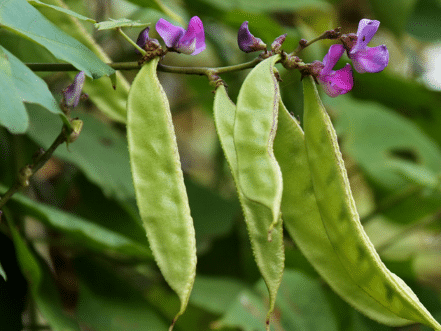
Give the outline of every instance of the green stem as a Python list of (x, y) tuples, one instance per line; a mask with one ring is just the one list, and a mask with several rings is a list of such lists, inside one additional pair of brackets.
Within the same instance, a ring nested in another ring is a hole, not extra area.
[[(221, 67), (180, 67), (164, 65), (160, 63), (158, 66), (158, 71), (181, 74), (198, 75), (203, 75), (218, 74), (243, 70), (253, 68), (264, 59), (260, 57), (258, 57), (251, 61), (236, 65)], [(49, 72), (73, 71), (77, 71), (79, 70), (72, 65), (63, 63), (28, 63), (27, 65), (32, 71)], [(116, 70), (138, 70), (143, 66), (138, 64), (138, 62), (117, 62), (108, 64), (111, 67)]]
[(19, 175), (17, 179), (13, 185), (9, 189), (0, 199), (0, 208), (2, 208), (11, 197), (18, 191), (22, 188), (27, 186), (27, 183), (30, 177), (35, 173), (50, 159), (52, 155), (55, 151), (57, 147), (67, 141), (69, 135), (63, 127), (62, 131), (51, 145), (48, 150), (42, 153), (36, 157), (33, 164), (25, 166), (19, 171)]
[(124, 33), (120, 27), (116, 27), (118, 28), (116, 29), (123, 37), (125, 39), (133, 46), (144, 56), (146, 53), (146, 51), (140, 47), (128, 36)]

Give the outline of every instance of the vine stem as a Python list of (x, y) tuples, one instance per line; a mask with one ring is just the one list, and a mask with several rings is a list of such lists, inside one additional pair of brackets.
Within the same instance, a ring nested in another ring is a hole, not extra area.
[[(218, 74), (243, 70), (253, 68), (265, 58), (257, 56), (254, 60), (236, 65), (221, 67), (182, 67), (165, 65), (160, 63), (158, 66), (158, 71), (181, 74), (198, 75), (207, 75)], [(75, 71), (79, 71), (72, 64), (64, 63), (28, 63), (26, 64), (32, 71), (47, 72)], [(108, 63), (109, 66), (116, 70), (138, 70), (143, 66), (135, 62), (116, 62), (114, 63)]]
[(28, 182), (30, 177), (40, 169), (52, 156), (52, 155), (59, 146), (65, 142), (68, 141), (70, 132), (66, 132), (65, 126), (63, 126), (62, 132), (59, 134), (47, 151), (42, 152), (37, 155), (34, 159), (33, 164), (27, 165), (20, 170), (18, 177), (16, 181), (0, 199), (0, 208), (2, 208), (11, 197), (18, 191), (22, 188), (28, 186)]

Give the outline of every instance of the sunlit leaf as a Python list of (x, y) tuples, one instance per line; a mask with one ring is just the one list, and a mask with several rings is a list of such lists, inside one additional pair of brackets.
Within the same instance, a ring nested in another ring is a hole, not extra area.
[(95, 23), (95, 27), (99, 30), (103, 30), (114, 29), (120, 27), (144, 27), (150, 24), (151, 23), (142, 23), (124, 18), (118, 19), (111, 19), (110, 17), (109, 21), (104, 21), (97, 23)]
[(0, 23), (3, 28), (13, 32), (31, 40), (41, 45), (46, 48), (57, 58), (71, 63), (78, 69), (85, 72), (89, 76), (95, 79), (105, 75), (113, 74), (114, 70), (101, 61), (85, 46), (66, 34), (51, 23), (31, 5), (25, 0), (15, 0), (13, 1), (3, 1), (0, 5)]
[(38, 0), (27, 0), (28, 2), (29, 3), (35, 7), (45, 7), (53, 9), (63, 13), (74, 17), (81, 20), (87, 21), (92, 23), (96, 23), (96, 21), (95, 20), (84, 16), (62, 7), (52, 5), (42, 2)]
[(28, 126), (28, 116), (24, 105), (15, 87), (15, 80), (13, 76), (13, 73), (10, 62), (6, 53), (1, 47), (0, 50), (0, 91), (1, 95), (0, 100), (0, 124), (8, 128), (11, 133), (21, 133), (25, 132)]

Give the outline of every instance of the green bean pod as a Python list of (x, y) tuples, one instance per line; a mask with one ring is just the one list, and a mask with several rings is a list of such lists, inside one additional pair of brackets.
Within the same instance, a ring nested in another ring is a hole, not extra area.
[(359, 287), (345, 269), (335, 251), (327, 235), (318, 209), (311, 178), (306, 152), (304, 133), (298, 122), (289, 113), (281, 100), (280, 105), (278, 127), (274, 145), (274, 152), (283, 174), (283, 190), (281, 210), (285, 227), (301, 251), (311, 264), (332, 289), (352, 306), (378, 322), (390, 325), (399, 326), (411, 323), (410, 321), (399, 317), (385, 308)]
[(312, 78), (308, 77), (304, 81), (304, 119), (305, 141), (308, 162), (310, 169), (314, 192), (325, 230), (334, 251), (347, 273), (353, 280), (357, 286), (386, 310), (393, 314), (404, 319), (425, 324), (437, 330), (441, 330), (441, 327), (421, 303), (411, 289), (397, 276), (389, 271), (380, 258), (361, 225), (352, 194), (343, 160), (338, 144), (336, 134), (329, 117), (321, 101)]
[(138, 207), (154, 257), (165, 279), (173, 290), (178, 294), (181, 302), (180, 310), (174, 319), (170, 329), (172, 329), (177, 318), (185, 311), (195, 278), (196, 260), (196, 253), (195, 234), (187, 197), (168, 100), (158, 79), (156, 71), (159, 58), (155, 58), (141, 68), (134, 80), (130, 89), (127, 105), (128, 111), (127, 131), (132, 173)]
[[(283, 185), (280, 169), (273, 153), (273, 143), (277, 127), (278, 106), (280, 95), (277, 79), (274, 73), (274, 64), (280, 59), (280, 55), (276, 55), (262, 62), (251, 71), (243, 83), (238, 96), (236, 116), (234, 128), (234, 138), (236, 150), (238, 171), (238, 184), (246, 199), (267, 208), (271, 214), (272, 220), (269, 230), (280, 220), (280, 208)], [(271, 238), (271, 232), (268, 237)]]
[[(229, 99), (224, 86), (220, 86), (216, 91), (214, 105), (214, 116), (217, 132), (223, 149), (237, 187), (239, 197), (244, 214), (253, 251), (257, 265), (270, 293), (270, 306), (266, 321), (268, 330), (269, 326), (269, 318), (271, 313), (274, 308), (275, 298), (280, 284), (284, 266), (284, 255), (282, 223), (278, 221), (273, 230), (273, 237), (271, 242), (267, 240), (267, 230), (272, 221), (272, 214), (268, 207), (248, 199), (244, 194), (238, 183), (238, 167), (234, 137), (235, 130), (236, 108), (233, 102)], [(258, 171), (259, 164), (256, 164), (256, 171)], [(271, 70), (266, 73), (272, 75)]]

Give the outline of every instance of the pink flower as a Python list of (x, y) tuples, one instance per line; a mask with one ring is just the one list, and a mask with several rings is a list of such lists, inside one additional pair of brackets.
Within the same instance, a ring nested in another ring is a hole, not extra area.
[(161, 18), (156, 25), (156, 30), (162, 38), (169, 49), (177, 52), (191, 55), (195, 55), (205, 50), (205, 37), (203, 24), (199, 17), (195, 16), (190, 19), (187, 30), (180, 27), (176, 26)]
[(320, 70), (318, 73), (317, 78), (319, 82), (323, 87), (325, 93), (331, 97), (335, 97), (348, 92), (352, 89), (353, 85), (352, 69), (350, 65), (346, 64), (343, 68), (336, 71), (332, 70), (332, 69), (338, 61), (344, 52), (344, 48), (342, 44), (331, 45), (327, 54), (324, 58), (322, 63), (317, 61), (314, 65), (316, 67)]
[(387, 47), (383, 45), (371, 48), (367, 46), (367, 45), (376, 33), (380, 24), (380, 22), (376, 20), (362, 19), (359, 23), (355, 45), (345, 45), (348, 51), (348, 55), (351, 59), (354, 67), (357, 72), (362, 73), (368, 72), (373, 73), (380, 72), (388, 65), (389, 55)]
[(253, 37), (255, 36), (250, 33), (248, 26), (248, 21), (244, 21), (238, 31), (238, 45), (240, 49), (241, 50), (247, 53), (262, 50), (266, 50), (266, 44), (259, 38)]

